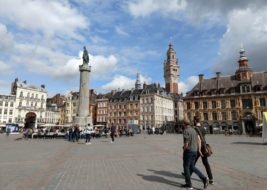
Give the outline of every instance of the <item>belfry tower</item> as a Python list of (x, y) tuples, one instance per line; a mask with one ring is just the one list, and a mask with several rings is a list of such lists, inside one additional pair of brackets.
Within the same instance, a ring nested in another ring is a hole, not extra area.
[(179, 92), (178, 86), (179, 78), (179, 65), (178, 61), (176, 57), (176, 53), (172, 46), (172, 44), (169, 44), (169, 47), (167, 51), (167, 58), (164, 62), (164, 71), (165, 87), (167, 92), (172, 93), (178, 94)]

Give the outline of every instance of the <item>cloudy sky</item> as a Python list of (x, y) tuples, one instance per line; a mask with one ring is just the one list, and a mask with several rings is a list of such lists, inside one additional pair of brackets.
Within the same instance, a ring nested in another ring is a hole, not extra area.
[(199, 0), (195, 1), (182, 0), (57, 0), (0, 0), (0, 94), (9, 94), (11, 82), (16, 78), (22, 81), (26, 79), (28, 84), (39, 86), (44, 83), (50, 97), (58, 93), (65, 94), (70, 91), (77, 91), (79, 87), (79, 72), (78, 67), (82, 62), (81, 58), (84, 45), (88, 48), (92, 70), (90, 80), (90, 87), (99, 92), (107, 92), (113, 89), (133, 89), (137, 71), (141, 74), (141, 82), (164, 84), (163, 71), (163, 63), (166, 58), (166, 53), (169, 42), (173, 45), (180, 63), (180, 79), (179, 83), (181, 92), (187, 92), (198, 80), (198, 74), (204, 74), (206, 78), (212, 77), (218, 71), (225, 75), (233, 74), (238, 66), (237, 61), (239, 57), (240, 44), (244, 46), (250, 65), (254, 71), (266, 71), (267, 50), (267, 0)]

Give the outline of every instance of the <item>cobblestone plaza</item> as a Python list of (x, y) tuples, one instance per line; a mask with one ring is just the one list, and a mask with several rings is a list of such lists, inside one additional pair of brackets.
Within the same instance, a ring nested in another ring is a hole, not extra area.
[[(180, 186), (184, 183), (184, 179), (181, 173), (183, 171), (182, 158), (182, 135), (166, 134), (168, 135), (148, 135), (142, 134), (131, 137), (124, 137), (116, 138), (114, 143), (110, 143), (110, 138), (106, 138), (92, 139), (92, 145), (86, 145), (81, 141), (78, 143), (73, 143), (60, 139), (30, 139), (28, 140), (20, 139), (18, 135), (5, 136), (4, 134), (0, 134), (0, 190), (99, 190), (173, 190), (182, 189)], [(205, 138), (212, 146), (214, 150), (214, 154), (209, 159), (213, 172), (215, 184), (208, 186), (207, 189), (234, 190), (242, 190), (247, 189), (251, 190), (260, 189), (265, 189), (267, 186), (267, 145), (262, 144), (261, 138), (256, 137), (236, 136), (209, 135)], [(203, 189), (203, 184), (199, 180), (195, 174), (192, 178), (193, 187), (197, 189)], [(196, 165), (206, 174), (200, 159)]]

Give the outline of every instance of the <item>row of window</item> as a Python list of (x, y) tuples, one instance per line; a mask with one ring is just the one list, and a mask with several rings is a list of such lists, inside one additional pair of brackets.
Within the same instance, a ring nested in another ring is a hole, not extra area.
[[(156, 115), (155, 118), (156, 120), (160, 120), (165, 121), (165, 120), (169, 121), (173, 120), (173, 116), (172, 116)], [(141, 115), (140, 118), (140, 120), (152, 120), (154, 119), (154, 115)], [(97, 119), (98, 122), (104, 122), (106, 117), (102, 116), (98, 116)], [(117, 116), (126, 116), (126, 112), (122, 113), (121, 112), (117, 113), (120, 114)], [(110, 116), (116, 116), (116, 112), (113, 113), (115, 114), (111, 113), (110, 112)]]
[[(227, 101), (225, 100), (221, 100), (219, 106), (219, 101), (212, 100), (210, 106), (209, 106), (207, 101), (203, 101), (202, 104), (202, 109), (206, 109), (210, 108), (214, 109), (218, 108), (225, 109), (227, 106)], [(252, 99), (242, 99), (242, 104), (243, 108), (247, 109), (251, 109), (253, 108), (253, 104)], [(228, 107), (233, 108), (237, 107), (236, 106), (236, 101), (235, 99), (231, 99)], [(259, 101), (259, 103), (261, 107), (265, 107), (266, 105), (266, 99), (264, 98), (260, 98)], [(194, 102), (194, 107), (196, 110), (200, 109), (200, 102)], [(191, 109), (191, 103), (189, 102), (187, 102), (186, 107), (188, 110)]]
[(98, 107), (106, 107), (107, 105), (107, 103), (105, 102), (99, 102), (98, 105)]
[(101, 109), (99, 111), (98, 109), (98, 114), (106, 114), (107, 110)]
[(106, 117), (100, 116), (97, 117), (97, 122), (106, 122)]
[(14, 102), (10, 102), (4, 101), (6, 102), (0, 101), (0, 106), (3, 106), (8, 107), (8, 104), (11, 108), (12, 107), (14, 106)]
[[(127, 113), (125, 112), (117, 112), (119, 113), (115, 112), (110, 112), (109, 116), (110, 114), (110, 117), (114, 117), (119, 116), (120, 117), (127, 116)], [(130, 115), (137, 116), (138, 116), (138, 112), (134, 111), (129, 111), (128, 113), (129, 117)]]
[[(8, 109), (4, 109), (0, 108), (0, 115), (7, 115), (8, 111)], [(13, 110), (9, 110), (9, 115), (12, 115), (13, 114)]]
[(141, 99), (141, 103), (152, 103), (153, 102), (153, 98), (152, 97), (150, 98), (143, 98)]
[[(26, 104), (26, 106), (37, 107), (37, 102), (31, 102), (27, 101)], [(44, 109), (44, 103), (41, 103), (41, 107), (39, 107)], [(19, 107), (22, 107), (22, 103), (21, 100), (19, 103)]]
[[(160, 121), (173, 121), (174, 118), (171, 116), (157, 115), (155, 115), (155, 120)], [(150, 121), (154, 119), (154, 116), (152, 115), (141, 115), (140, 117), (140, 121)]]
[[(30, 92), (27, 92), (27, 96), (25, 96), (25, 97), (30, 98), (34, 98), (34, 96), (37, 100), (39, 96), (37, 95), (39, 94), (36, 94), (32, 93), (30, 97)], [(20, 97), (24, 97), (24, 95), (22, 90), (21, 92), (20, 90)], [(44, 99), (44, 95), (41, 95), (41, 99)], [(26, 94), (26, 93), (25, 92), (25, 94)]]
[[(238, 120), (237, 112), (235, 111), (233, 111), (230, 113), (231, 117), (232, 118), (227, 117), (227, 113), (225, 112), (217, 113), (219, 112), (213, 112), (210, 114), (206, 112), (203, 113), (203, 119), (206, 121), (210, 121), (214, 120), (212, 121), (223, 120)], [(187, 116), (192, 119), (192, 114), (189, 112)]]
[[(211, 100), (211, 107), (212, 109), (219, 108), (219, 106), (217, 101), (213, 100), (212, 102)], [(202, 109), (208, 109), (210, 106), (209, 106), (207, 101), (203, 101), (202, 104)], [(235, 99), (231, 99), (230, 102), (230, 106), (231, 108), (235, 108), (236, 104), (236, 103)], [(221, 100), (220, 104), (221, 106), (220, 108), (225, 109), (226, 107), (226, 102), (225, 100)], [(197, 109), (195, 110), (200, 109), (200, 102), (194, 102), (194, 108)], [(187, 102), (187, 109), (191, 109), (191, 103), (189, 102)]]
[[(112, 105), (110, 106), (109, 107), (110, 110), (115, 109), (119, 108), (117, 109), (124, 109), (122, 108), (127, 109), (127, 105)], [(130, 109), (137, 108), (138, 108), (138, 104), (130, 104), (129, 107)]]

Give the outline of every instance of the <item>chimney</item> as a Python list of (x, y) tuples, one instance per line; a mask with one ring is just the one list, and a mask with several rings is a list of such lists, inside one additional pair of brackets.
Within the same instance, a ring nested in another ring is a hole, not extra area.
[(216, 72), (216, 79), (218, 80), (220, 78), (221, 72)]
[(202, 83), (204, 78), (204, 74), (199, 74), (199, 83)]
[(144, 81), (143, 85), (143, 89), (144, 89), (148, 86), (147, 85)]
[(202, 91), (202, 83), (204, 79), (204, 74), (199, 74), (199, 79), (200, 91)]
[(220, 72), (216, 72), (216, 76), (217, 84), (217, 89), (219, 89), (219, 85), (220, 85), (219, 81), (221, 73)]

